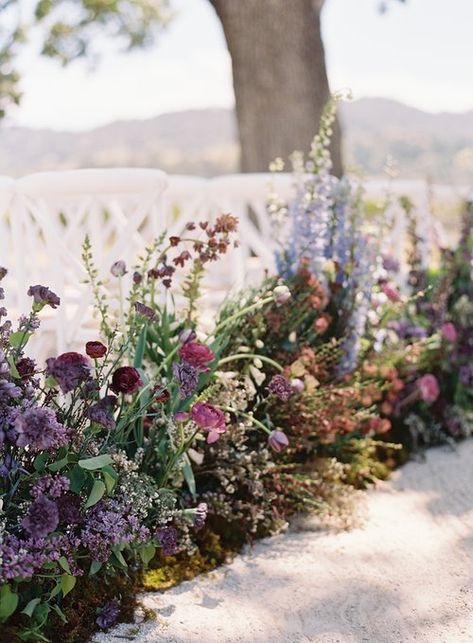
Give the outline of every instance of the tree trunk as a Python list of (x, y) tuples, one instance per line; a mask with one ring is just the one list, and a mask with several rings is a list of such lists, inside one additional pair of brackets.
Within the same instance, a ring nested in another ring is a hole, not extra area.
[[(241, 168), (243, 172), (267, 171), (269, 163), (277, 157), (287, 158), (295, 149), (308, 151), (312, 138), (318, 130), (321, 112), (330, 94), (325, 64), (325, 56), (320, 27), (320, 14), (324, 0), (210, 0), (222, 23), (232, 61), (234, 90), (241, 148)], [(335, 124), (332, 145), (333, 170), (338, 175), (342, 170), (339, 124)]]

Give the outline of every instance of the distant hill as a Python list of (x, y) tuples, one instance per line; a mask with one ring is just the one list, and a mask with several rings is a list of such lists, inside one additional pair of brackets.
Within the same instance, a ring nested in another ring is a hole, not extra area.
[[(15, 127), (0, 127), (0, 173), (16, 176), (35, 171), (84, 167), (127, 166), (158, 167), (169, 172), (211, 175), (235, 171), (238, 163), (238, 149), (235, 118), (232, 111), (221, 109), (207, 109), (164, 114), (151, 119), (118, 121), (92, 130), (81, 132), (66, 132)], [(366, 98), (342, 105), (341, 115), (345, 136), (345, 157), (348, 164), (358, 166), (370, 176), (381, 175), (387, 155), (391, 155), (396, 161), (403, 178), (423, 178), (427, 176), (443, 181), (456, 180), (471, 181), (473, 177), (473, 111), (459, 114), (448, 113), (430, 114), (388, 99)]]

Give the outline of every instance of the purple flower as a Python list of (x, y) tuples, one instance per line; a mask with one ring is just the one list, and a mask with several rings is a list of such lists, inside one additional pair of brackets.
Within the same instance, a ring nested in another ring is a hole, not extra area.
[(202, 402), (198, 402), (192, 407), (191, 414), (192, 420), (203, 430), (208, 433), (207, 442), (209, 444), (215, 443), (226, 430), (225, 414), (219, 409), (207, 403)]
[(18, 399), (21, 395), (21, 389), (12, 382), (5, 379), (0, 379), (0, 403), (6, 403), (12, 399)]
[(195, 340), (196, 336), (195, 330), (191, 329), (184, 329), (179, 335), (179, 342), (182, 344)]
[(199, 376), (198, 371), (195, 367), (185, 362), (180, 363), (173, 363), (172, 369), (174, 377), (179, 382), (179, 394), (181, 399), (185, 399), (191, 397), (196, 390), (198, 385), (198, 380)]
[(126, 394), (131, 394), (136, 392), (143, 384), (139, 373), (136, 368), (129, 366), (119, 368), (113, 373), (111, 387), (112, 391), (117, 394), (121, 393)]
[(473, 387), (473, 367), (470, 363), (469, 365), (465, 365), (460, 367), (459, 372), (459, 379), (462, 385), (466, 387)]
[(46, 536), (55, 530), (59, 522), (58, 508), (55, 502), (42, 495), (30, 506), (27, 517), (22, 521), (22, 525), (32, 538), (41, 538)]
[(64, 476), (46, 474), (35, 482), (30, 491), (30, 495), (37, 500), (40, 496), (47, 495), (52, 498), (58, 498), (69, 490), (70, 480)]
[(111, 274), (115, 277), (121, 277), (125, 275), (127, 271), (126, 270), (126, 265), (124, 261), (123, 260), (119, 260), (115, 262), (111, 266), (110, 270)]
[(208, 507), (207, 503), (199, 503), (195, 510), (194, 519), (194, 526), (196, 530), (202, 529), (205, 525), (208, 513)]
[(173, 527), (167, 526), (169, 527), (158, 528), (155, 533), (156, 537), (161, 545), (162, 551), (164, 556), (168, 556), (176, 554), (178, 550), (178, 534), (177, 530)]
[(113, 414), (113, 412), (117, 399), (115, 396), (108, 395), (91, 406), (88, 411), (88, 416), (90, 420), (102, 426), (108, 430), (112, 430), (115, 428), (116, 424)]
[(73, 390), (81, 383), (87, 381), (91, 378), (91, 364), (87, 357), (76, 352), (67, 352), (55, 358), (49, 358), (47, 361), (47, 374), (53, 377), (58, 383), (63, 393), (67, 393)]
[(21, 469), (21, 464), (16, 460), (9, 454), (5, 454), (4, 458), (0, 459), (0, 477), (5, 478), (9, 477), (9, 476), (14, 474)]
[(204, 372), (208, 370), (208, 364), (215, 359), (215, 354), (210, 348), (205, 345), (195, 341), (188, 341), (183, 344), (179, 350), (179, 355), (183, 361), (200, 371)]
[(98, 341), (90, 341), (86, 343), (86, 354), (90, 357), (94, 359), (98, 359), (104, 357), (107, 352), (107, 348), (102, 342)]
[(5, 268), (0, 266), (0, 281), (8, 274), (8, 270)]
[(179, 411), (174, 414), (174, 417), (175, 421), (180, 422), (185, 422), (189, 420), (190, 416), (191, 415), (187, 412), (183, 411)]
[(99, 615), (96, 620), (96, 624), (102, 629), (107, 629), (113, 626), (117, 621), (120, 611), (120, 607), (118, 601), (114, 600), (107, 602), (101, 609)]
[(59, 513), (59, 521), (68, 525), (78, 524), (82, 522), (81, 508), (82, 502), (80, 496), (71, 492), (67, 492), (59, 497), (57, 500), (57, 504)]
[(13, 423), (14, 427), (18, 434), (17, 441), (17, 445), (23, 447), (27, 446), (34, 451), (56, 449), (67, 444), (69, 436), (68, 431), (64, 426), (57, 421), (56, 414), (52, 409), (44, 407), (32, 407), (17, 415)]
[(289, 381), (283, 376), (278, 374), (273, 376), (269, 383), (267, 388), (269, 392), (275, 395), (284, 401), (288, 401), (294, 392), (294, 390)]
[(288, 438), (285, 433), (279, 430), (273, 430), (268, 437), (268, 444), (274, 451), (278, 453), (284, 450), (289, 444)]
[(133, 279), (133, 283), (137, 285), (141, 283), (143, 279), (142, 275), (138, 272), (136, 270), (133, 274), (132, 279)]
[(151, 308), (144, 304), (140, 302), (136, 302), (135, 305), (135, 311), (146, 318), (151, 321), (154, 321), (156, 318), (156, 314)]
[(30, 286), (27, 292), (28, 296), (32, 296), (34, 299), (34, 303), (38, 305), (38, 307), (43, 307), (47, 305), (51, 306), (53, 309), (57, 308), (60, 304), (60, 298), (53, 292), (47, 287), (40, 285), (36, 285), (34, 286)]
[(452, 322), (447, 322), (442, 325), (440, 329), (442, 335), (445, 340), (451, 343), (453, 343), (457, 341), (458, 334), (455, 326)]

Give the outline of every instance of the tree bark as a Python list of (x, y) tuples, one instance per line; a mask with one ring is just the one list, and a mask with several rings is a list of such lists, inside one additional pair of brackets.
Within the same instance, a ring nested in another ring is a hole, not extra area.
[[(295, 149), (308, 151), (312, 138), (318, 130), (321, 112), (330, 95), (325, 63), (325, 55), (320, 26), (320, 15), (324, 0), (210, 0), (221, 20), (232, 62), (236, 109), (241, 149), (241, 168), (243, 172), (267, 171), (269, 163), (277, 157), (287, 158)], [(334, 172), (339, 175), (342, 170), (339, 122), (335, 124), (331, 150)]]

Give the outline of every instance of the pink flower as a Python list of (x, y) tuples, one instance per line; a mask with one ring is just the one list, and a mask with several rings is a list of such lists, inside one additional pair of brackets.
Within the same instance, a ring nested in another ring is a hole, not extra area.
[(288, 438), (284, 432), (279, 430), (273, 430), (268, 438), (268, 444), (274, 451), (278, 453), (283, 451), (289, 444)]
[(207, 439), (207, 443), (211, 444), (217, 441), (222, 433), (226, 432), (225, 414), (219, 409), (207, 403), (202, 402), (198, 402), (192, 407), (191, 414), (191, 418), (200, 428), (208, 433)]
[(387, 283), (384, 283), (381, 287), (382, 292), (386, 295), (391, 302), (396, 302), (400, 301), (401, 297), (400, 294), (396, 288)]
[(435, 376), (431, 374), (426, 374), (420, 378), (416, 381), (416, 385), (420, 393), (421, 398), (426, 402), (432, 403), (438, 398), (440, 391), (439, 386), (437, 380)]
[(183, 344), (179, 350), (179, 355), (181, 359), (200, 371), (204, 371), (208, 370), (208, 364), (214, 360), (215, 356), (212, 350), (205, 345), (194, 341), (188, 341)]
[(442, 325), (440, 329), (443, 337), (447, 341), (452, 343), (456, 342), (458, 336), (456, 328), (453, 323), (447, 322)]

